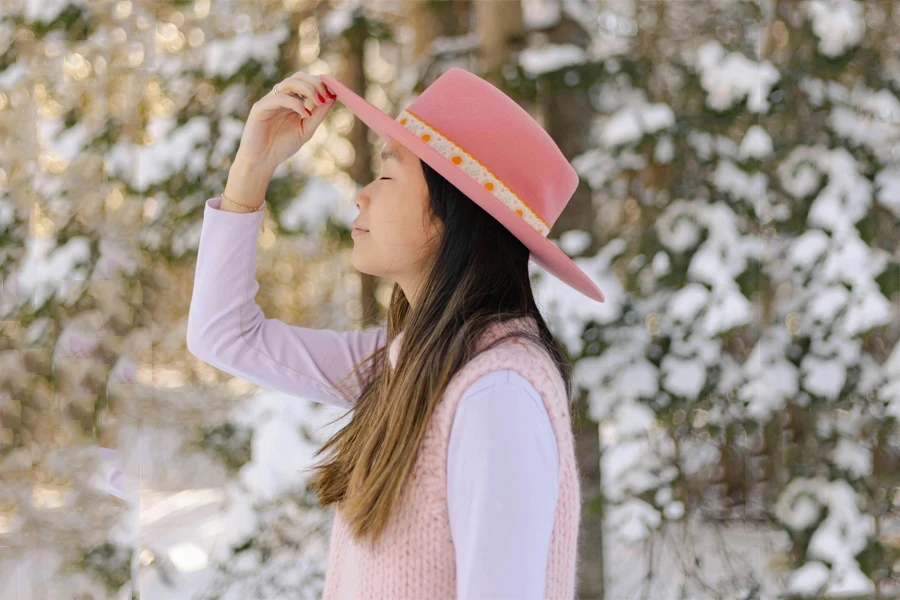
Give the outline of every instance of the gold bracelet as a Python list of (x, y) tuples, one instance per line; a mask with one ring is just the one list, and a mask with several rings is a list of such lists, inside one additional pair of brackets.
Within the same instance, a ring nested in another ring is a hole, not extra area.
[(228, 198), (222, 192), (221, 197), (222, 199), (233, 204), (249, 210), (250, 211), (256, 211), (260, 210), (261, 206), (253, 207), (243, 204), (237, 202)]

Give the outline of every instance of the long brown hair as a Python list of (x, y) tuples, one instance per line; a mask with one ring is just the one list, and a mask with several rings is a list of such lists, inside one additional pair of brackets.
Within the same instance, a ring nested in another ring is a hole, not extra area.
[[(351, 370), (338, 387), (343, 395), (354, 402), (352, 419), (315, 453), (315, 457), (330, 450), (328, 461), (313, 466), (309, 484), (323, 507), (338, 503), (355, 539), (379, 539), (416, 457), (416, 451), (448, 382), (477, 352), (477, 339), (491, 324), (529, 316), (537, 323), (537, 333), (514, 331), (483, 347), (482, 352), (512, 337), (524, 338), (545, 349), (559, 368), (568, 398), (572, 402), (572, 363), (563, 345), (556, 341), (535, 304), (528, 272), (529, 250), (501, 224), (420, 159), (429, 194), (431, 216), (439, 218), (444, 227), (414, 310), (399, 285), (394, 284), (387, 315), (387, 343)], [(388, 347), (402, 329), (404, 336), (394, 369), (386, 367)], [(344, 389), (343, 382), (356, 375), (356, 385)]]

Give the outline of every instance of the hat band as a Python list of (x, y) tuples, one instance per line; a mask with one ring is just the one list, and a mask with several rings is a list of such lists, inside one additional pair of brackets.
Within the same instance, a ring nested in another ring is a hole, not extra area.
[(498, 177), (491, 172), (488, 168), (457, 144), (408, 110), (404, 109), (396, 119), (401, 125), (414, 134), (476, 181), (506, 206), (512, 210), (536, 231), (546, 238), (551, 227)]

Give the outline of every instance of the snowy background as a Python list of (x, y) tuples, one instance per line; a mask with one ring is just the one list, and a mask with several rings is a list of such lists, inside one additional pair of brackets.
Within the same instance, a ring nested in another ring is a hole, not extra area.
[[(445, 70), (457, 65), (491, 78), (540, 121), (574, 164), (583, 182), (549, 236), (599, 284), (608, 301), (595, 304), (534, 266), (535, 295), (552, 328), (573, 355), (582, 414), (575, 433), (585, 496), (579, 599), (900, 598), (900, 57), (900, 3), (880, 0), (527, 0), (425, 3), (414, 1), (132, 1), (5, 0), (0, 11), (0, 328), (0, 600), (319, 598), (333, 515), (317, 508), (304, 483), (314, 450), (341, 424), (328, 406), (258, 388), (195, 359), (185, 347), (185, 329), (204, 202), (221, 193), (251, 103), (296, 69), (367, 84), (359, 93), (392, 115)], [(269, 210), (260, 237), (259, 302), (269, 317), (305, 326), (346, 330), (379, 321), (362, 309), (367, 292), (384, 308), (389, 285), (362, 286), (347, 257), (354, 194), (372, 178), (372, 136), (359, 135), (352, 114), (338, 103), (314, 138), (280, 167), (268, 189)]]

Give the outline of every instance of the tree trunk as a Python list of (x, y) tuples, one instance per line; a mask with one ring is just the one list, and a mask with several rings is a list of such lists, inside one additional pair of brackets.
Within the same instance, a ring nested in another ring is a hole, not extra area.
[[(546, 129), (565, 155), (570, 161), (589, 149), (591, 129), (594, 113), (587, 91), (581, 88), (558, 85), (551, 86), (547, 79), (538, 82), (538, 104), (541, 118)], [(556, 237), (563, 232), (574, 229), (587, 230), (596, 239), (595, 222), (597, 212), (593, 206), (591, 189), (583, 181), (575, 191), (565, 209), (560, 215), (551, 232), (551, 237)], [(548, 32), (549, 38), (553, 43), (571, 44), (583, 47), (589, 42), (589, 36), (575, 21), (563, 15), (557, 25)], [(598, 250), (596, 242), (588, 249), (589, 253)]]
[(601, 454), (598, 423), (594, 422), (589, 416), (586, 393), (582, 393), (577, 405), (577, 415), (573, 414), (573, 429), (576, 457), (581, 475), (582, 518), (578, 537), (577, 598), (602, 600), (605, 596), (604, 543), (603, 527), (604, 515), (597, 509), (603, 506), (602, 500), (595, 500), (602, 493), (601, 480)]
[(405, 12), (409, 23), (415, 32), (412, 44), (412, 56), (414, 64), (418, 64), (419, 59), (424, 55), (428, 54), (433, 40), (441, 35), (442, 30), (440, 21), (436, 12), (429, 6), (429, 2), (418, 0), (407, 0), (404, 5)]
[(507, 1), (485, 2), (474, 2), (476, 27), (479, 37), (480, 68), (482, 77), (498, 86), (500, 79), (502, 66), (509, 63), (512, 51), (523, 46), (525, 30), (521, 2), (511, 0)]
[[(354, 149), (354, 161), (347, 172), (359, 186), (365, 186), (376, 176), (372, 171), (372, 149), (368, 139), (368, 127), (358, 117), (353, 123), (348, 138)], [(346, 42), (348, 46), (338, 79), (354, 92), (365, 98), (366, 82), (367, 84), (364, 67), (365, 39), (355, 36), (348, 36)], [(366, 328), (378, 324), (379, 312), (375, 294), (376, 276), (361, 272), (361, 303), (362, 327)]]
[[(581, 598), (602, 599), (605, 595), (603, 515), (600, 511), (588, 510), (590, 506), (599, 507), (603, 503), (593, 501), (602, 492), (601, 479), (599, 425), (589, 417), (586, 396), (580, 403), (581, 418), (575, 424), (575, 441), (577, 458), (582, 475), (583, 518), (579, 536), (582, 541), (579, 549), (578, 582), (577, 596)], [(586, 91), (566, 86), (551, 86), (548, 80), (538, 81), (537, 106), (538, 114), (544, 127), (570, 161), (588, 149), (590, 144), (590, 127), (594, 113)], [(567, 230), (576, 229), (585, 230), (592, 234), (594, 241), (589, 251), (594, 252), (598, 249), (595, 227), (596, 212), (593, 206), (591, 189), (582, 181), (552, 228), (551, 237), (556, 237)], [(557, 25), (548, 32), (551, 41), (555, 43), (571, 43), (585, 47), (589, 38), (578, 24), (563, 16)]]

